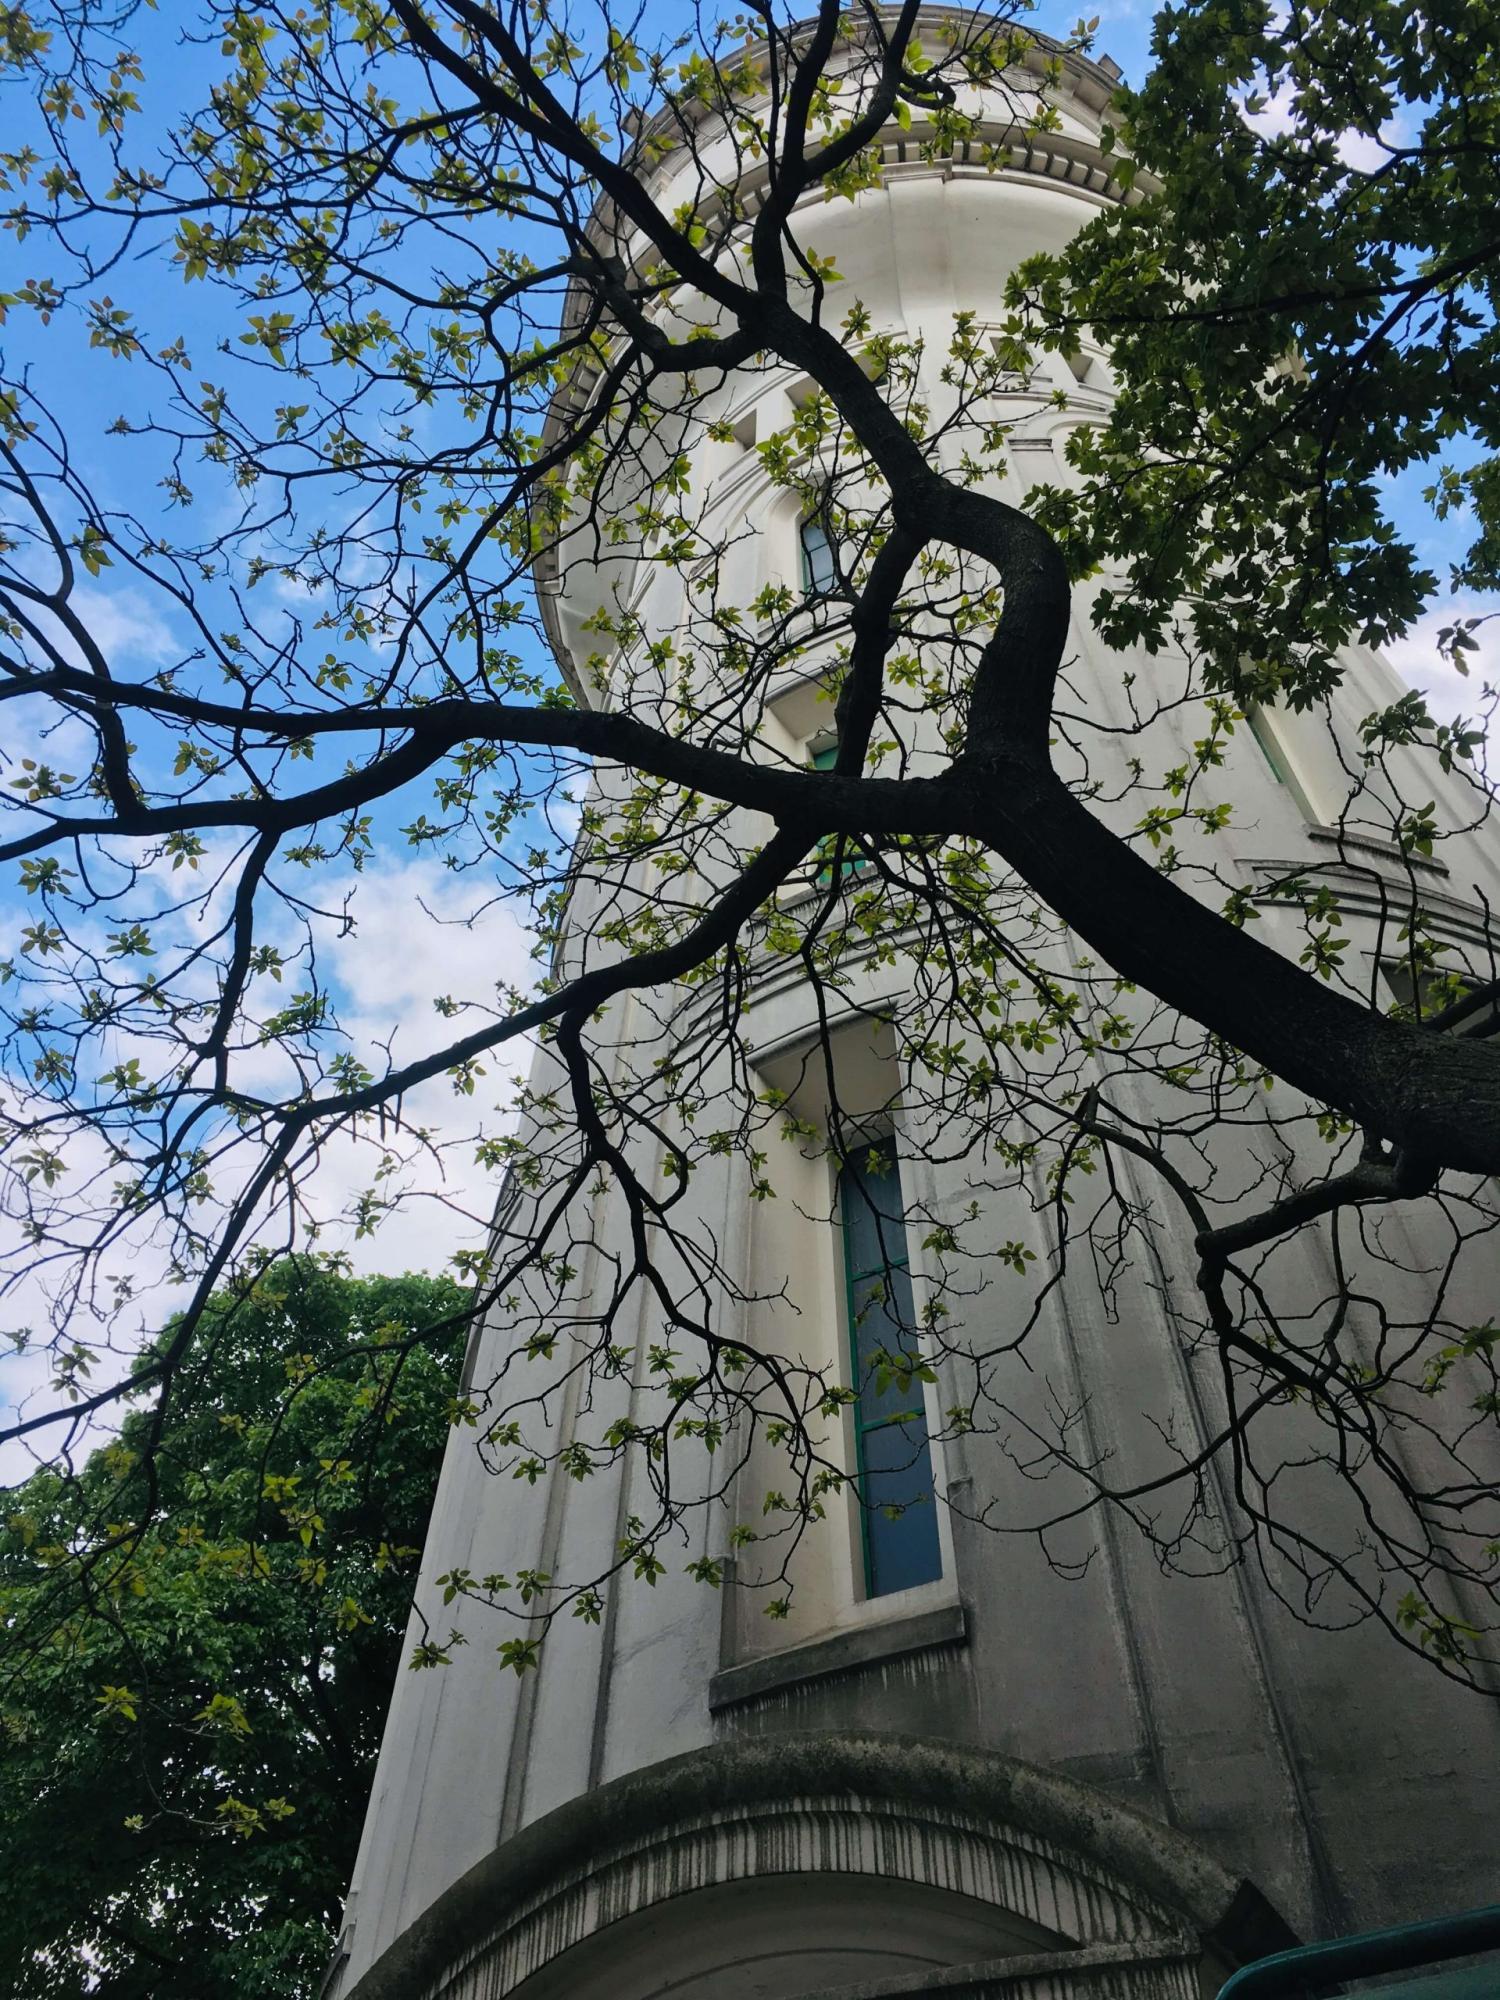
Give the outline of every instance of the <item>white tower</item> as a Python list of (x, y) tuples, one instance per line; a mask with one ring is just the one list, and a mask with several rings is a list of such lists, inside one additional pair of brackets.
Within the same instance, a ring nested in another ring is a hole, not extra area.
[[(702, 1509), (652, 1588), (625, 1571), (601, 1588), (597, 1619), (564, 1617), (547, 1634), (540, 1672), (505, 1672), (489, 1625), (444, 1609), (441, 1577), (596, 1575), (653, 1507), (647, 1466), (628, 1452), (579, 1480), (555, 1456), (572, 1436), (647, 1419), (661, 1391), (647, 1357), (661, 1325), (638, 1289), (612, 1337), (627, 1350), (616, 1380), (582, 1394), (560, 1355), (539, 1412), (550, 1468), (531, 1485), (456, 1432), (431, 1523), (414, 1634), (471, 1628), (447, 1665), (398, 1681), (331, 1994), (370, 2000), (886, 1994), (1185, 2000), (1282, 1942), (1481, 1902), (1492, 1857), (1500, 1719), (1368, 1624), (1329, 1633), (1288, 1611), (1295, 1569), (1224, 1558), (1239, 1516), (1226, 1481), (1207, 1477), (1193, 1538), (1168, 1560), (1132, 1522), (1106, 1510), (1042, 1538), (991, 1531), (1028, 1516), (1017, 1434), (1051, 1437), (1065, 1397), (1078, 1461), (1150, 1471), (1207, 1443), (1222, 1420), (1214, 1355), (1193, 1343), (1192, 1233), (1136, 1160), (1114, 1161), (1142, 1227), (1102, 1281), (1091, 1258), (1039, 1298), (1024, 1354), (994, 1361), (988, 1407), (1009, 1413), (966, 1436), (944, 1414), (971, 1392), (952, 1356), (935, 1369), (924, 1417), (900, 1422), (860, 1373), (869, 1272), (884, 1284), (885, 1319), (912, 1320), (938, 1283), (939, 1229), (987, 1185), (962, 1145), (933, 1143), (947, 1099), (898, 1047), (904, 960), (875, 941), (838, 989), (833, 1081), (858, 1147), (831, 1161), (815, 996), (798, 957), (766, 947), (752, 967), (735, 1042), (745, 1066), (716, 1090), (784, 1093), (803, 1133), (766, 1126), (763, 1201), (741, 1149), (695, 1173), (686, 1209), (739, 1283), (742, 1335), (850, 1387), (828, 1442), (871, 1505), (833, 1491), (778, 1586), (775, 1542), (734, 1542), (736, 1521), (761, 1530), (775, 1449), (759, 1439), (723, 1504)], [(862, 299), (874, 330), (917, 344), (935, 405), (958, 314), (994, 312), (1019, 259), (1064, 242), (1096, 204), (1119, 197), (1097, 133), (1114, 82), (1108, 69), (1070, 56), (1048, 89), (1060, 129), (1026, 135), (997, 88), (989, 141), (1007, 149), (998, 172), (969, 151), (924, 160), (912, 133), (890, 130), (883, 183), (818, 214), (815, 243), (841, 274), (837, 299)], [(1378, 974), (1391, 909), (1410, 899), (1413, 859), (1340, 817), (1359, 720), (1402, 692), (1377, 659), (1353, 654), (1329, 718), (1261, 715), (1229, 737), (1218, 793), (1234, 808), (1213, 859), (1250, 893), (1292, 873), (1340, 894), (1345, 937)], [(780, 584), (816, 596), (829, 546), (754, 447), (792, 425), (807, 385), (763, 366), (729, 380), (693, 445), (695, 474), (739, 602)], [(1103, 650), (1079, 593), (1069, 705), (1093, 719), (1102, 817), (1144, 740), (1162, 766), (1198, 721), (1172, 708), (1181, 663)], [(1108, 407), (1108, 367), (1087, 350), (993, 389), (1009, 435), (1008, 497), (1059, 477), (1067, 432)], [(988, 1213), (967, 1316), (991, 1350), (1059, 1255), (1055, 1207), (1021, 1172)], [(546, 604), (559, 660), (585, 703), (612, 702), (595, 614), (618, 598), (620, 565), (574, 566)], [(776, 680), (755, 726), (766, 756), (816, 763), (832, 727), (815, 643)], [(601, 1069), (690, 1043), (691, 994), (660, 989), (616, 1003), (589, 1032)], [(1423, 870), (1424, 906), (1461, 951), (1500, 889), (1492, 838)], [(595, 1311), (626, 1253), (630, 1221), (610, 1195), (579, 1192), (569, 1282), (580, 1319)], [(681, 575), (661, 565), (622, 586), (644, 632), (679, 634), (694, 616)], [(1218, 1170), (1230, 1191), (1305, 1142), (1240, 1130)], [(482, 1400), (515, 1346), (514, 1322), (499, 1311), (475, 1340), (467, 1377)], [(577, 969), (615, 908), (583, 883), (570, 910), (564, 969)], [(1284, 1247), (1281, 1282), (1324, 1296), (1328, 1245), (1315, 1229)], [(1408, 1234), (1380, 1283), (1420, 1293), (1437, 1251)], [(1297, 909), (1269, 899), (1259, 924), (1298, 954)], [(601, 774), (592, 805), (622, 811), (620, 774)], [(632, 1144), (660, 1185), (661, 1142), (643, 1128)], [(1348, 1490), (1312, 1483), (1312, 1507), (1350, 1508)], [(720, 1590), (687, 1573), (687, 1561), (727, 1564)], [(765, 834), (740, 814), (723, 837), (749, 848)], [(1149, 1124), (1150, 1084), (1117, 1086)], [(821, 857), (805, 893), (826, 891), (834, 863)]]

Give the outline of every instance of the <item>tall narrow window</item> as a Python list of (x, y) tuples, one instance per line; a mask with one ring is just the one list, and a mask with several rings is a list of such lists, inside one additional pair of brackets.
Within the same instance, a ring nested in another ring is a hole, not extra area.
[(1277, 736), (1271, 720), (1258, 704), (1247, 704), (1245, 718), (1248, 729), (1274, 779), (1289, 792), (1296, 808), (1306, 820), (1313, 821), (1315, 817), (1308, 800), (1292, 771), (1284, 749)]
[(832, 538), (823, 512), (819, 510), (804, 517), (799, 526), (802, 589), (805, 596), (811, 597), (827, 595), (835, 589), (838, 579)]
[[(819, 867), (816, 879), (819, 887), (826, 887), (832, 879), (831, 857), (838, 845), (838, 835), (827, 835), (819, 841), (815, 853), (820, 862), (826, 864)], [(869, 867), (868, 859), (851, 840), (844, 841), (845, 854), (839, 870), (840, 881)], [(837, 762), (838, 744), (831, 744), (813, 752), (811, 760), (813, 769), (820, 771), (831, 771)]]
[(1281, 748), (1264, 713), (1257, 704), (1247, 708), (1245, 718), (1251, 734), (1258, 746), (1267, 765), (1278, 783), (1285, 785), (1288, 781), (1288, 773)]
[(919, 1362), (919, 1336), (914, 1317), (899, 1169), (893, 1140), (858, 1150), (839, 1175), (839, 1208), (843, 1231), (850, 1335), (857, 1479), (861, 1511), (866, 1592), (871, 1598), (914, 1587), (940, 1578), (942, 1566), (922, 1383), (915, 1372)]

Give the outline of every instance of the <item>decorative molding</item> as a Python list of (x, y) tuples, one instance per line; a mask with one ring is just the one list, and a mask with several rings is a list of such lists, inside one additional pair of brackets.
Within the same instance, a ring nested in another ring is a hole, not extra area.
[(1439, 859), (1403, 851), (1397, 842), (1366, 832), (1341, 828), (1335, 825), (1312, 822), (1306, 824), (1305, 831), (1310, 840), (1340, 850), (1351, 849), (1362, 854), (1370, 854), (1403, 874), (1409, 869), (1444, 876), (1450, 873), (1447, 864)]
[[(1419, 908), (1432, 929), (1453, 939), (1485, 949), (1489, 939), (1483, 906), (1399, 873), (1393, 861), (1379, 867), (1380, 850), (1371, 843), (1366, 860), (1313, 854), (1299, 861), (1252, 859), (1242, 865), (1252, 879), (1254, 900), (1272, 909), (1297, 910), (1297, 897), (1276, 891), (1276, 883), (1298, 879), (1331, 889), (1338, 897), (1342, 913), (1381, 923), (1404, 922), (1413, 908)], [(1422, 872), (1447, 877), (1446, 866), (1428, 864)]]
[(787, 1649), (731, 1665), (712, 1676), (708, 1696), (709, 1711), (716, 1712), (835, 1675), (847, 1674), (930, 1649), (965, 1644), (968, 1636), (967, 1617), (963, 1604), (956, 1602), (921, 1612), (855, 1625)]

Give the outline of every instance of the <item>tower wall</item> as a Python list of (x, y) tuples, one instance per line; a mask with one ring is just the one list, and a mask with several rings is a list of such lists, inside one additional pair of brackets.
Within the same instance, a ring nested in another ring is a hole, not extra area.
[[(701, 1513), (655, 1586), (617, 1576), (596, 1623), (564, 1617), (546, 1638), (543, 1671), (518, 1678), (496, 1664), (496, 1630), (444, 1608), (438, 1579), (455, 1570), (587, 1574), (650, 1503), (633, 1460), (578, 1482), (556, 1468), (534, 1485), (494, 1471), (462, 1428), (450, 1442), (423, 1564), (417, 1633), (474, 1628), (449, 1665), (398, 1680), (356, 1875), (339, 1994), (416, 1991), (562, 1993), (675, 1949), (690, 1969), (698, 1943), (640, 1930), (658, 1905), (705, 1909), (704, 1926), (792, 1922), (743, 1898), (756, 1880), (839, 1881), (919, 1881), (974, 1961), (1092, 1949), (1122, 1995), (1186, 1995), (1277, 1934), (1272, 1909), (1302, 1936), (1374, 1925), (1482, 1901), (1490, 1890), (1500, 1723), (1492, 1707), (1437, 1676), (1374, 1626), (1316, 1631), (1287, 1609), (1299, 1589), (1289, 1567), (1223, 1560), (1238, 1508), (1223, 1476), (1206, 1482), (1200, 1545), (1168, 1564), (1128, 1520), (1086, 1515), (1042, 1541), (984, 1523), (1027, 1520), (1027, 1482), (985, 1436), (933, 1444), (943, 1574), (909, 1591), (871, 1598), (860, 1581), (857, 1524), (839, 1504), (797, 1555), (788, 1616), (766, 1618), (753, 1546), (717, 1592), (686, 1574), (687, 1561), (727, 1555), (726, 1526), (766, 1483), (752, 1461), (731, 1504)], [(844, 274), (827, 313), (861, 298), (877, 329), (924, 340), (933, 406), (956, 313), (999, 316), (1005, 278), (1022, 256), (1063, 243), (1110, 186), (1095, 140), (1109, 78), (1075, 61), (1056, 90), (1064, 133), (1006, 169), (894, 159), (882, 187), (822, 211), (803, 233)], [(993, 1392), (1024, 1429), (1069, 1385), (1092, 1454), (1145, 1480), (1213, 1437), (1224, 1416), (1217, 1358), (1186, 1335), (1196, 1258), (1187, 1222), (1157, 1198), (1143, 1166), (1117, 1163), (1151, 1229), (1105, 1293), (1082, 1267), (1049, 1295), (1024, 1355), (998, 1363)], [(1373, 973), (1386, 946), (1359, 897), (1410, 874), (1369, 829), (1333, 832), (1348, 790), (1330, 741), (1357, 756), (1358, 721), (1401, 690), (1377, 658), (1352, 651), (1329, 719), (1277, 715), (1280, 778), (1242, 727), (1215, 792), (1234, 808), (1213, 852), (1221, 871), (1249, 883), (1295, 866), (1349, 891), (1347, 931)], [(841, 1285), (829, 1161), (771, 1132), (766, 1170), (778, 1197), (757, 1202), (745, 1161), (731, 1156), (694, 1174), (691, 1211), (763, 1300), (742, 1306), (745, 1339), (838, 1365)], [(1123, 740), (1095, 810), (1127, 832), (1140, 805), (1110, 805), (1130, 754), (1163, 767), (1188, 755), (1195, 717), (1174, 707), (1181, 657), (1111, 654), (1091, 631), (1087, 588), (1076, 599), (1067, 682), (1074, 705), (1120, 728), (1153, 699), (1163, 712), (1143, 738)], [(737, 525), (726, 588), (742, 597), (794, 572), (796, 516), (746, 446), (701, 441), (694, 470), (715, 519)], [(748, 994), (741, 1041), (754, 1072), (817, 1123), (818, 1083), (802, 1066), (816, 1017), (794, 964), (767, 956)], [(1045, 1268), (1058, 1249), (1053, 1208), (1040, 1184), (995, 1201), (966, 1316), (993, 1346), (1020, 1310), (1011, 1244)], [(1069, 475), (1060, 452), (1069, 429), (1107, 408), (1108, 372), (1098, 360), (1082, 382), (1057, 359), (1013, 437), (1002, 496)], [(681, 584), (663, 567), (652, 584), (575, 573), (549, 607), (562, 659), (589, 701), (612, 698), (587, 672), (589, 616), (619, 585), (655, 632), (682, 626)], [(950, 1754), (960, 1817), (880, 1842), (876, 1750), (815, 1766), (810, 1745), (884, 1743), (892, 1770)], [(930, 1128), (937, 1085), (900, 1135), (907, 1208), (934, 1222), (963, 1211), (975, 1185), (975, 1164)], [(873, 953), (845, 994), (847, 1091), (883, 1102), (896, 1070), (873, 1015), (905, 974)], [(628, 1247), (628, 1219), (607, 1192), (578, 1199), (575, 1295), (585, 1301)], [(1470, 840), (1430, 886), (1459, 932), (1482, 901), (1500, 902), (1500, 857), (1490, 838)], [(629, 1369), (594, 1393), (591, 1427), (644, 1410), (655, 1394), (644, 1357), (658, 1329), (644, 1294), (628, 1306)], [(670, 1038), (681, 995), (659, 991), (618, 999), (590, 1032), (604, 1070), (643, 1035)], [(826, 721), (803, 661), (763, 722), (763, 753), (793, 761)], [(801, 1822), (768, 1832), (779, 1743), (791, 1786), (825, 1800), (808, 1824), (854, 1827), (833, 1859)], [(725, 385), (723, 415), (777, 428), (796, 381), (766, 373)], [(1379, 1277), (1387, 1292), (1419, 1294), (1441, 1248), (1399, 1209), (1381, 1224), (1411, 1272)], [(1330, 1285), (1327, 1242), (1307, 1231), (1283, 1252), (1278, 1284), (1317, 1299)], [(1332, 1533), (1354, 1502), (1326, 1473), (1287, 1470)], [(559, 1364), (543, 1421), (557, 1444), (577, 1421), (579, 1387)], [(1101, 1993), (1077, 1966), (972, 1991)], [(1225, 1190), (1261, 1170), (1255, 1140), (1238, 1130), (1221, 1141)], [(503, 1315), (479, 1334), (468, 1374), (485, 1383), (509, 1351)], [(577, 892), (562, 964), (577, 963), (601, 909)], [(725, 1804), (686, 1794), (695, 1754), (723, 1780)], [(1140, 1078), (1115, 1098), (1148, 1122), (1164, 1085)], [(1292, 912), (1264, 908), (1261, 932), (1299, 950)], [(660, 1179), (661, 1152), (642, 1135), (635, 1156), (644, 1180)], [(876, 1924), (870, 1908), (828, 1917), (828, 1935)], [(665, 1859), (639, 1830), (655, 1815), (677, 1843)], [(1040, 1852), (1046, 1846), (1047, 1891), (1015, 1887)], [(918, 1292), (936, 1275), (914, 1229), (911, 1255)], [(602, 772), (591, 803), (612, 811), (620, 774)], [(594, 1949), (546, 1984), (548, 1952), (581, 1951)], [(768, 831), (746, 813), (731, 832), (748, 849)], [(953, 1857), (967, 1840), (990, 1857), (968, 1874)], [(964, 1391), (944, 1378), (929, 1391), (935, 1413)], [(591, 1850), (618, 1872), (587, 1891)], [(1285, 1462), (1295, 1468), (1299, 1413), (1287, 1411)], [(1440, 793), (1436, 809), (1460, 824), (1462, 799)], [(915, 739), (916, 769), (941, 749)], [(556, 1078), (543, 1049), (536, 1084)]]

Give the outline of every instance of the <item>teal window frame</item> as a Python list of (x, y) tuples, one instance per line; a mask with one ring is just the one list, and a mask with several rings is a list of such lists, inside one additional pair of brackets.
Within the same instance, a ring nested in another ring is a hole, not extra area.
[[(897, 1382), (878, 1388), (878, 1368), (863, 1354), (865, 1323), (872, 1310), (885, 1322), (895, 1321), (902, 1337), (901, 1353), (920, 1359), (920, 1338), (913, 1307), (905, 1215), (896, 1142), (888, 1135), (851, 1154), (839, 1172), (837, 1193), (843, 1252), (855, 1467), (865, 1596), (872, 1599), (940, 1580), (943, 1570), (931, 1450), (922, 1384), (914, 1374), (903, 1391)], [(900, 1506), (894, 1516), (884, 1511), (887, 1505)], [(889, 1502), (879, 1499), (881, 1490), (893, 1494)], [(892, 1433), (900, 1434), (892, 1452)]]

